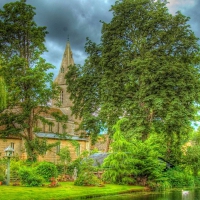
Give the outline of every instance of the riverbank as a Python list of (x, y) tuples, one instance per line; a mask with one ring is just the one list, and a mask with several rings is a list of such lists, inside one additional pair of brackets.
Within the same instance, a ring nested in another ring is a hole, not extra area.
[(110, 184), (106, 184), (102, 187), (96, 187), (78, 186), (74, 186), (73, 182), (61, 182), (59, 186), (57, 187), (49, 187), (45, 186), (43, 187), (35, 187), (13, 186), (8, 186), (4, 185), (0, 186), (0, 199), (3, 200), (37, 200), (61, 200), (84, 199), (94, 197), (96, 197), (114, 195), (127, 193), (140, 192), (145, 191), (145, 187), (137, 186), (118, 185)]

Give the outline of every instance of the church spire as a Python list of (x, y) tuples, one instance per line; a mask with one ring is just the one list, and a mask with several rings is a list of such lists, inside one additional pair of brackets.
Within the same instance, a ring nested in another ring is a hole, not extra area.
[(73, 55), (71, 49), (69, 41), (67, 41), (67, 43), (64, 54), (62, 60), (62, 62), (60, 68), (59, 73), (55, 80), (55, 82), (59, 84), (59, 85), (61, 84), (63, 84), (61, 85), (66, 84), (65, 77), (66, 72), (67, 74), (68, 68), (70, 65), (74, 65)]
[[(66, 108), (66, 109), (73, 105), (70, 99), (70, 95), (67, 91), (67, 88), (65, 76), (68, 71), (68, 67), (71, 65), (74, 65), (73, 55), (71, 49), (69, 41), (67, 41), (66, 47), (64, 52), (60, 68), (59, 72), (54, 82), (59, 85), (60, 89), (60, 93), (59, 98), (60, 104), (61, 102), (60, 108)], [(53, 101), (52, 107), (53, 106), (57, 105), (55, 104), (57, 103)]]

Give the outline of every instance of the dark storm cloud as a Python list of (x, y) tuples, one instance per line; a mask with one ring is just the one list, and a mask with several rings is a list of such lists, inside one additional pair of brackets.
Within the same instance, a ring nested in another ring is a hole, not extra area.
[(71, 1), (67, 0), (51, 0), (51, 2), (48, 0), (27, 0), (27, 3), (32, 5), (37, 8), (37, 14), (35, 17), (36, 22), (41, 26), (46, 26), (49, 33), (47, 36), (47, 42), (46, 44), (49, 51), (49, 55), (45, 54), (48, 58), (57, 62), (61, 62), (62, 57), (66, 43), (69, 36), (70, 43), (73, 51), (74, 57), (75, 62), (83, 64), (86, 55), (84, 51), (84, 47), (87, 36), (93, 41), (98, 43), (100, 39), (101, 31), (101, 25), (100, 20), (106, 21), (110, 21), (112, 14), (108, 11), (112, 3), (114, 3), (114, 0), (109, 0), (109, 4), (102, 0), (75, 0)]
[[(75, 63), (83, 64), (86, 57), (86, 53), (84, 51), (84, 46), (86, 41), (86, 37), (88, 37), (93, 41), (99, 43), (101, 34), (101, 25), (100, 20), (107, 22), (109, 22), (112, 16), (112, 13), (108, 11), (113, 3), (114, 5), (115, 0), (54, 0), (27, 0), (27, 4), (29, 4), (36, 7), (36, 13), (35, 20), (38, 26), (46, 26), (49, 33), (46, 37), (46, 45), (49, 52), (44, 54), (44, 58), (49, 62), (56, 66), (57, 70), (54, 70), (55, 74), (58, 69), (59, 69), (62, 58), (68, 37), (69, 37)], [(5, 3), (14, 2), (14, 0), (1, 0), (0, 5), (1, 9)]]
[[(56, 70), (53, 71), (56, 76), (60, 65), (68, 37), (69, 36), (71, 46), (75, 63), (79, 64), (83, 64), (86, 57), (86, 54), (84, 50), (84, 46), (86, 41), (86, 37), (89, 37), (93, 42), (99, 43), (101, 34), (101, 25), (100, 20), (108, 22), (112, 19), (112, 14), (109, 10), (113, 4), (114, 4), (115, 0), (27, 0), (27, 4), (31, 4), (32, 6), (36, 7), (36, 13), (35, 20), (38, 26), (46, 26), (49, 33), (46, 38), (46, 45), (48, 52), (43, 55), (46, 60), (50, 63), (56, 66)], [(200, 13), (198, 10), (200, 6), (200, 0), (169, 0), (172, 12), (179, 10), (185, 15), (191, 17), (190, 23), (192, 29), (199, 38), (200, 36)], [(13, 2), (16, 0), (0, 0), (0, 8), (2, 8), (5, 3)]]

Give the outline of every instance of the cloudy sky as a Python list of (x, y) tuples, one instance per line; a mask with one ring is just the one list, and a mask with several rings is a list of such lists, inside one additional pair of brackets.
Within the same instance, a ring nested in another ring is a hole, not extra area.
[[(107, 22), (109, 22), (112, 16), (112, 12), (109, 12), (110, 6), (114, 4), (115, 0), (27, 0), (27, 4), (30, 4), (36, 7), (36, 13), (35, 20), (38, 26), (46, 26), (49, 33), (46, 38), (46, 45), (48, 52), (43, 55), (47, 62), (52, 64), (57, 68), (53, 71), (56, 76), (60, 67), (61, 62), (65, 47), (68, 39), (68, 34), (73, 54), (74, 60), (76, 64), (83, 64), (86, 57), (84, 49), (85, 42), (87, 36), (93, 41), (99, 43), (101, 34), (101, 25), (100, 20)], [(192, 29), (195, 33), (197, 37), (200, 37), (200, 14), (199, 10), (200, 4), (200, 0), (168, 0), (168, 4), (169, 10), (172, 14), (179, 10), (185, 15), (190, 17), (190, 24)], [(14, 0), (0, 0), (0, 9), (2, 9), (4, 4), (16, 1)]]

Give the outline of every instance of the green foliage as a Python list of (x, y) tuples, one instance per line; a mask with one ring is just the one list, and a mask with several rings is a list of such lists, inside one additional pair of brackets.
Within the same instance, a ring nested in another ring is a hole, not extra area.
[(0, 181), (4, 181), (5, 179), (5, 167), (2, 165), (0, 165)]
[(170, 137), (166, 135), (166, 132), (164, 135), (164, 145), (166, 150), (164, 154), (163, 155), (164, 159), (169, 162), (173, 164), (174, 165), (180, 165), (182, 161), (183, 150), (183, 146), (185, 143), (185, 142), (189, 140), (189, 134), (191, 130), (189, 128), (188, 130), (188, 135), (183, 135), (175, 133), (171, 133), (170, 136)]
[(94, 175), (94, 173), (97, 169), (93, 166), (93, 159), (88, 158), (89, 154), (89, 152), (85, 151), (79, 157), (79, 158), (72, 162), (70, 166), (69, 165), (69, 170), (71, 169), (72, 174), (73, 176), (73, 171), (76, 166), (77, 172), (77, 178), (74, 183), (76, 185), (85, 186), (89, 185), (94, 186), (100, 185), (101, 181)]
[(43, 182), (44, 184), (44, 179), (35, 172), (34, 169), (30, 169), (26, 167), (24, 167), (20, 169), (18, 173), (19, 173), (20, 178), (21, 182), (22, 185), (29, 186), (42, 186)]
[(47, 34), (46, 27), (38, 27), (34, 20), (35, 8), (25, 3), (27, 2), (22, 0), (5, 4), (2, 10), (0, 10), (0, 24), (1, 28), (0, 33), (1, 36), (0, 41), (0, 48), (2, 59), (2, 64), (0, 69), (0, 73), (5, 82), (7, 94), (7, 109), (0, 114), (0, 126), (7, 127), (1, 131), (0, 134), (2, 137), (6, 137), (10, 135), (19, 136), (23, 138), (26, 143), (27, 151), (29, 160), (36, 161), (37, 156), (44, 153), (43, 147), (38, 151), (39, 146), (32, 144), (34, 143), (38, 143), (38, 141), (31, 142), (34, 137), (33, 129), (38, 130), (35, 126), (39, 120), (48, 124), (50, 123), (42, 117), (41, 113), (48, 113), (49, 108), (47, 105), (50, 99), (56, 98), (58, 90), (57, 86), (53, 82), (53, 73), (47, 73), (51, 69), (55, 67), (48, 63), (40, 56), (47, 50), (44, 44), (45, 40), (45, 35)]
[(12, 159), (11, 161), (10, 168), (10, 176), (18, 179), (19, 178), (20, 178), (19, 174), (19, 170), (20, 170), (22, 166), (29, 167), (24, 161), (20, 160), (17, 161)]
[(21, 0), (14, 2), (8, 3), (3, 6), (3, 10), (0, 10), (0, 24), (2, 28), (0, 32), (1, 36), (0, 42), (1, 52), (3, 56), (9, 59), (16, 55), (25, 58), (29, 62), (33, 62), (37, 61), (39, 57), (46, 49), (44, 45), (45, 39), (45, 35), (47, 34), (46, 27), (38, 27), (33, 19), (35, 14), (34, 7), (26, 4), (26, 1)]
[(65, 168), (66, 168), (65, 164), (59, 163), (60, 164), (56, 164), (56, 168), (57, 168), (58, 175), (64, 174), (66, 170)]
[[(7, 102), (7, 98), (6, 85), (3, 77), (1, 75), (0, 78), (0, 111), (4, 110), (6, 108)], [(2, 57), (0, 57), (0, 69), (2, 65)]]
[(113, 138), (112, 148), (113, 152), (104, 160), (103, 166), (106, 170), (103, 175), (104, 179), (113, 183), (124, 184), (133, 183), (137, 181), (139, 184), (146, 185), (148, 180), (149, 181), (159, 182), (163, 181), (162, 177), (162, 173), (166, 166), (166, 164), (160, 161), (159, 158), (161, 155), (159, 151), (163, 148), (156, 142), (156, 136), (150, 136), (147, 140), (143, 141), (139, 140), (136, 138), (130, 138), (129, 135), (126, 139), (126, 134), (122, 131), (120, 127), (127, 123), (127, 119), (120, 119), (114, 127), (115, 131)]
[(100, 185), (101, 181), (94, 175), (95, 170), (96, 171), (94, 166), (93, 165), (93, 160), (88, 158), (86, 158), (81, 161), (81, 165), (79, 167), (78, 176), (79, 177), (75, 180), (74, 185), (87, 186), (96, 186)]
[[(79, 174), (81, 170), (84, 166), (83, 165), (83, 160), (87, 159), (87, 157), (88, 157), (90, 153), (87, 151), (83, 151), (78, 157), (77, 159), (76, 159), (71, 162), (70, 163), (67, 167), (67, 173), (71, 175), (73, 175), (74, 167), (75, 169), (75, 166), (78, 171)], [(87, 169), (87, 164), (86, 167)]]
[(85, 171), (91, 172), (95, 172), (96, 170), (94, 169), (97, 169), (93, 166), (94, 162), (93, 159), (87, 157), (83, 159), (82, 158), (80, 169), (80, 173), (87, 172)]
[(152, 137), (150, 137), (144, 142), (136, 140), (133, 141), (134, 148), (133, 151), (134, 165), (138, 171), (137, 176), (142, 177), (147, 177), (149, 181), (150, 180), (158, 181), (162, 181), (162, 174), (164, 170), (166, 167), (166, 163), (160, 161), (159, 158), (161, 155), (159, 151), (159, 147), (155, 142), (154, 138)]
[(63, 148), (62, 148), (58, 154), (60, 158), (60, 161), (63, 163), (69, 163), (71, 161), (71, 157), (69, 148), (66, 146)]
[(171, 182), (169, 182), (166, 180), (161, 182), (150, 181), (146, 182), (148, 183), (148, 187), (153, 191), (163, 191), (169, 189), (173, 188), (172, 187), (170, 183)]
[[(193, 132), (190, 142), (190, 144), (184, 148), (184, 154), (182, 158), (183, 159), (182, 162), (186, 169), (191, 170), (193, 174), (194, 177), (198, 177), (198, 176), (200, 169), (200, 129), (197, 130)], [(185, 145), (187, 145), (186, 143)]]
[(51, 177), (57, 177), (58, 173), (56, 166), (52, 163), (46, 162), (40, 162), (38, 166), (36, 168), (36, 172), (46, 180), (44, 181), (49, 181)]
[(200, 176), (196, 176), (198, 177), (194, 177), (194, 179), (195, 187), (199, 187), (200, 185)]
[(7, 159), (3, 158), (1, 158), (0, 161), (0, 181), (5, 181), (6, 177), (5, 175), (7, 164)]
[(71, 161), (71, 157), (69, 148), (66, 146), (63, 148), (62, 148), (58, 154), (58, 155), (60, 158), (61, 163), (63, 164), (63, 168), (61, 169), (63, 169), (63, 173), (65, 174), (68, 166), (69, 165)]
[(193, 187), (194, 185), (194, 177), (187, 172), (182, 169), (177, 167), (178, 168), (175, 168), (171, 169), (166, 172), (166, 176), (172, 187)]
[(89, 172), (84, 172), (86, 173), (81, 173), (76, 180), (75, 179), (74, 185), (81, 186), (100, 186), (101, 182), (94, 174)]
[(46, 139), (36, 138), (34, 138), (34, 139), (26, 141), (25, 143), (25, 147), (27, 152), (29, 156), (28, 160), (31, 162), (36, 162), (37, 160), (38, 155), (45, 155), (45, 153), (53, 147), (54, 147), (60, 144), (59, 140), (58, 142), (53, 142), (55, 143), (48, 144)]
[(195, 144), (192, 146), (187, 147), (187, 149), (186, 153), (183, 157), (183, 161), (187, 169), (188, 167), (191, 171), (192, 170), (194, 177), (197, 177), (200, 170), (200, 146)]
[(123, 123), (127, 121), (126, 119), (123, 119), (118, 121), (118, 122), (114, 127), (116, 131), (113, 136), (114, 141), (111, 146), (112, 146), (113, 153), (109, 154), (109, 156), (105, 159), (103, 164), (103, 168), (107, 168), (103, 175), (103, 179), (107, 181), (109, 181), (113, 183), (123, 184), (134, 183), (133, 175), (136, 174), (136, 170), (133, 164), (132, 153), (132, 148), (133, 148), (132, 144), (128, 141), (127, 141), (125, 137), (122, 133), (120, 127)]
[(0, 181), (4, 181), (5, 180), (5, 176), (2, 174), (0, 174)]
[(173, 134), (177, 135), (178, 140), (174, 147), (169, 148), (174, 150), (184, 135), (187, 135), (191, 127), (191, 120), (195, 119), (200, 98), (199, 49), (198, 39), (191, 30), (188, 24), (189, 18), (178, 12), (173, 16), (168, 12), (167, 1), (137, 0), (119, 0), (113, 5), (110, 10), (113, 14), (113, 18), (109, 23), (103, 22), (101, 43), (97, 44), (88, 39), (85, 46), (88, 57), (85, 62), (84, 66), (71, 66), (66, 76), (69, 91), (74, 104), (73, 113), (83, 118), (81, 126), (87, 130), (91, 137), (96, 136), (100, 131), (100, 127), (107, 127), (109, 135), (113, 133), (112, 128), (115, 123), (123, 116), (129, 119), (125, 129), (129, 130), (132, 129), (132, 135), (138, 134), (143, 140), (147, 139), (149, 134), (153, 131), (173, 138)]
[(4, 79), (1, 77), (0, 78), (0, 111), (4, 109), (6, 106), (7, 93), (6, 92), (6, 87)]

